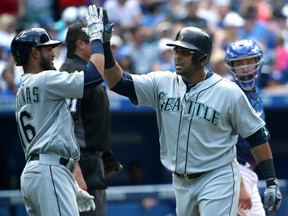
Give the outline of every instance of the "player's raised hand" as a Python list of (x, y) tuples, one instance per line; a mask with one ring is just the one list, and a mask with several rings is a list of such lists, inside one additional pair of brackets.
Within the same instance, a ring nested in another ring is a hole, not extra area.
[(98, 7), (97, 9), (96, 5), (90, 5), (86, 14), (87, 28), (83, 28), (82, 30), (90, 37), (90, 41), (97, 40), (95, 39), (100, 39), (103, 43), (103, 28), (104, 30), (103, 21), (103, 9), (102, 7)]
[(104, 26), (103, 39), (103, 43), (105, 43), (110, 42), (110, 41), (112, 34), (114, 26), (114, 23), (110, 23), (109, 20), (109, 18), (106, 10), (104, 8), (103, 13), (103, 22)]
[(265, 190), (264, 195), (264, 207), (267, 213), (272, 213), (278, 210), (280, 207), (282, 199), (282, 195), (279, 188), (278, 181), (277, 179), (270, 179), (266, 181), (267, 187)]

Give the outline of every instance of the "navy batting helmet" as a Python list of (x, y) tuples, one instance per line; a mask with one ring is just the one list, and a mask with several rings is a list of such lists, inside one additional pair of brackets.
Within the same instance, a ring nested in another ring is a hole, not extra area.
[(207, 64), (212, 52), (212, 39), (204, 30), (194, 27), (185, 27), (180, 30), (177, 34), (174, 42), (172, 43), (168, 43), (167, 46), (175, 46), (180, 47), (194, 51), (194, 53), (192, 59), (193, 64), (197, 66), (202, 67), (206, 64)]
[(48, 46), (55, 47), (61, 44), (63, 42), (56, 40), (52, 40), (50, 35), (47, 33), (45, 29), (41, 28), (31, 28), (25, 30), (21, 32), (15, 36), (11, 43), (11, 49), (12, 55), (17, 66), (21, 66), (24, 64), (28, 57), (29, 52), (34, 48), (37, 47)]

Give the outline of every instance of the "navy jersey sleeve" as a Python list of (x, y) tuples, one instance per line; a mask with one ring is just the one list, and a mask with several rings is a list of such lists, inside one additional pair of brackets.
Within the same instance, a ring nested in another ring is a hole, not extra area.
[(127, 73), (123, 73), (121, 80), (112, 88), (110, 89), (113, 91), (121, 95), (128, 97), (133, 104), (136, 105), (138, 104), (138, 100), (136, 95), (135, 88), (131, 75)]

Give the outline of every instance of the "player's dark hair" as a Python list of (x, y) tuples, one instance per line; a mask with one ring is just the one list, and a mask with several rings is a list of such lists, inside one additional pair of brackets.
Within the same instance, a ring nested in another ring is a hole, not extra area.
[(89, 41), (89, 37), (86, 33), (82, 31), (82, 28), (85, 28), (87, 25), (86, 21), (82, 20), (80, 20), (70, 25), (67, 32), (65, 42), (66, 42), (67, 52), (67, 57), (73, 55), (76, 50), (76, 44), (77, 40)]

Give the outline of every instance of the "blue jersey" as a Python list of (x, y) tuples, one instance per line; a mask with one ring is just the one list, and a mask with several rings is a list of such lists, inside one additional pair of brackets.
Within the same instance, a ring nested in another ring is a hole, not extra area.
[[(257, 163), (254, 158), (251, 151), (249, 143), (243, 138), (239, 135), (237, 146), (237, 159), (240, 164), (245, 164), (247, 161), (251, 166), (255, 166)], [(265, 119), (265, 115), (262, 103), (262, 101), (259, 95), (259, 89), (257, 88), (256, 87), (255, 91), (244, 91), (250, 103), (254, 109), (259, 115), (264, 121)]]

